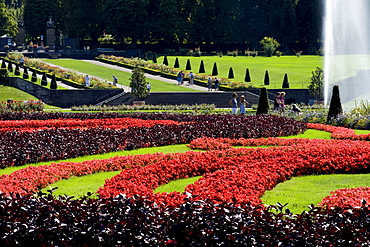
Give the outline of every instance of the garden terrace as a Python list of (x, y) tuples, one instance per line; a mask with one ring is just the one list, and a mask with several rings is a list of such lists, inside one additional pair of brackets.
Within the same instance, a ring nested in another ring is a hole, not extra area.
[[(368, 189), (352, 189), (349, 194), (339, 190), (323, 200), (320, 207), (313, 205), (310, 210), (301, 214), (292, 214), (280, 204), (266, 208), (261, 204), (260, 197), (265, 191), (294, 176), (315, 174), (352, 173), (368, 173), (370, 149), (369, 143), (361, 140), (349, 131), (338, 140), (283, 139), (274, 137), (301, 133), (308, 128), (325, 129), (335, 133), (344, 132), (342, 128), (307, 124), (282, 117), (264, 115), (260, 116), (202, 115), (197, 116), (164, 114), (118, 114), (4, 113), (0, 118), (7, 121), (9, 129), (18, 122), (20, 126), (18, 130), (6, 131), (4, 135), (23, 137), (12, 140), (20, 146), (30, 147), (27, 152), (20, 154), (23, 158), (33, 154), (34, 150), (41, 149), (45, 155), (60, 150), (66, 154), (68, 149), (77, 151), (96, 148), (99, 152), (107, 151), (103, 142), (120, 143), (123, 149), (145, 146), (166, 145), (180, 142), (189, 144), (192, 148), (208, 151), (171, 154), (158, 153), (132, 156), (117, 156), (109, 159), (78, 162), (63, 162), (39, 166), (31, 166), (0, 177), (0, 236), (4, 245), (11, 246), (32, 242), (34, 246), (104, 246), (108, 245), (131, 246), (355, 246), (362, 246), (370, 241), (370, 215), (368, 202), (370, 198)], [(100, 199), (93, 199), (88, 196), (79, 199), (63, 196), (58, 198), (40, 193), (33, 195), (40, 189), (62, 179), (104, 171), (122, 171), (117, 175), (106, 181), (103, 187), (99, 189)], [(153, 193), (153, 189), (169, 181), (198, 175), (203, 176), (196, 183), (187, 186), (186, 193)], [(45, 136), (49, 138), (48, 145), (32, 146)], [(99, 122), (122, 127), (107, 128), (95, 127)], [(84, 141), (84, 135), (95, 140), (88, 145)], [(63, 145), (53, 149), (47, 149), (58, 141)], [(62, 139), (64, 133), (77, 139)], [(40, 135), (33, 139), (26, 139), (32, 135)], [(132, 146), (124, 146), (128, 140)], [(246, 144), (257, 148), (245, 148)], [(72, 123), (71, 119), (76, 119), (76, 123)], [(91, 133), (98, 133), (95, 138)]]

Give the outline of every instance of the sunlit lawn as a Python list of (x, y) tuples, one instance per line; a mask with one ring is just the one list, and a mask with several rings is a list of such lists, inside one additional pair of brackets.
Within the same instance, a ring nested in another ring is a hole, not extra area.
[[(239, 56), (235, 57), (231, 56), (225, 56), (221, 57), (217, 56), (209, 56), (193, 57), (179, 56), (180, 69), (186, 71), (186, 63), (189, 58), (193, 72), (198, 73), (201, 60), (203, 60), (205, 67), (206, 75), (211, 75), (212, 71), (213, 65), (216, 62), (218, 70), (218, 76), (222, 78), (228, 78), (229, 69), (232, 67), (235, 78), (230, 81), (244, 82), (247, 67), (249, 70), (253, 86), (258, 87), (266, 87), (269, 89), (281, 88), (284, 76), (287, 72), (290, 85), (290, 88), (295, 89), (306, 89), (311, 80), (312, 72), (318, 67), (323, 68), (323, 57), (319, 56), (303, 56), (299, 57), (295, 56), (268, 57), (260, 56), (255, 57), (247, 56)], [(268, 71), (270, 80), (270, 85), (264, 85), (264, 78), (266, 70)], [(175, 62), (176, 57), (172, 56), (168, 56), (169, 66), (173, 67)], [(158, 57), (158, 63), (162, 63), (164, 57)]]
[[(114, 74), (118, 79), (119, 84), (126, 86), (130, 86), (130, 81), (131, 73), (125, 72), (117, 69), (117, 70), (97, 65), (84, 61), (69, 59), (44, 59), (44, 61), (66, 68), (71, 69), (97, 77), (111, 82)], [(147, 78), (146, 80), (151, 84), (151, 91), (154, 92), (195, 92), (199, 90), (197, 90), (185, 87), (181, 87), (177, 85), (157, 80)]]

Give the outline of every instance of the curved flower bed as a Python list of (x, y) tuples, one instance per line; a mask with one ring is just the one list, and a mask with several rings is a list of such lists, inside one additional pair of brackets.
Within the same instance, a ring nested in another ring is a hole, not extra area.
[[(123, 171), (118, 175), (107, 181), (104, 187), (98, 191), (103, 198), (123, 194), (130, 196), (137, 194), (145, 196), (160, 204), (172, 205), (181, 204), (186, 197), (186, 194), (173, 193), (167, 194), (153, 194), (153, 189), (172, 180), (202, 175), (203, 177), (193, 184), (187, 187), (186, 191), (196, 198), (202, 200), (209, 199), (217, 203), (228, 202), (243, 205), (250, 203), (257, 205), (262, 202), (259, 199), (265, 191), (274, 188), (276, 184), (295, 176), (314, 174), (351, 173), (359, 173), (368, 172), (370, 153), (370, 144), (356, 141), (314, 140), (305, 140), (300, 143), (298, 138), (291, 141), (282, 139), (280, 143), (290, 146), (261, 149), (231, 149), (223, 151), (211, 151), (201, 154), (184, 154), (169, 161), (165, 160), (145, 167), (137, 167)], [(264, 145), (278, 142), (273, 142), (269, 139), (260, 139), (260, 144)], [(370, 199), (369, 195), (365, 200)]]
[(45, 130), (55, 128), (77, 129), (95, 128), (99, 127), (103, 128), (116, 129), (123, 129), (131, 127), (141, 127), (148, 128), (152, 127), (156, 125), (176, 125), (179, 123), (177, 121), (169, 120), (145, 120), (130, 118), (115, 118), (113, 119), (63, 119), (41, 120), (16, 120), (0, 121), (0, 132), (15, 131), (26, 131), (28, 132), (36, 130)]
[[(262, 149), (247, 149), (243, 148), (214, 151), (208, 151), (203, 153), (193, 152), (188, 152), (184, 154), (160, 154), (117, 157), (106, 160), (87, 161), (80, 163), (61, 163), (48, 166), (30, 167), (0, 177), (0, 191), (7, 194), (14, 192), (25, 195), (38, 190), (61, 179), (89, 174), (101, 171), (115, 171), (124, 169), (120, 174), (107, 181), (104, 187), (98, 191), (101, 197), (108, 198), (123, 194), (128, 196), (141, 195), (160, 205), (177, 206), (189, 199), (187, 194), (173, 193), (153, 194), (154, 189), (173, 180), (202, 175), (203, 177), (195, 183), (187, 187), (186, 191), (192, 195), (196, 200), (204, 200), (208, 199), (216, 203), (226, 202), (241, 205), (251, 204), (255, 206), (261, 203), (260, 198), (265, 191), (274, 188), (276, 184), (286, 180), (293, 176), (313, 174), (352, 173), (368, 172), (370, 156), (370, 144), (358, 141), (312, 140), (305, 140), (300, 143), (297, 138), (292, 141), (280, 139), (285, 146)], [(261, 139), (259, 144), (264, 145), (274, 143), (269, 139)], [(363, 198), (368, 201), (370, 197)]]
[(359, 135), (355, 134), (354, 130), (343, 127), (331, 126), (330, 125), (318, 124), (308, 123), (308, 127), (314, 129), (326, 131), (332, 133), (331, 137), (335, 139), (341, 139), (360, 140), (366, 140), (366, 141), (370, 140), (370, 134), (361, 134)]
[[(156, 116), (141, 115), (140, 119), (170, 119), (185, 124), (145, 128), (134, 127), (124, 132), (139, 137), (137, 145), (152, 145), (194, 140), (190, 145), (195, 148), (203, 148), (209, 150), (205, 152), (188, 152), (184, 154), (158, 154), (118, 157), (105, 160), (86, 161), (81, 163), (61, 163), (48, 166), (31, 167), (0, 177), (0, 236), (4, 245), (9, 246), (24, 245), (30, 243), (34, 246), (363, 246), (370, 242), (370, 214), (366, 189), (359, 189), (351, 195), (352, 201), (361, 200), (361, 207), (351, 207), (351, 203), (340, 204), (345, 208), (335, 207), (323, 200), (324, 209), (315, 208), (301, 215), (293, 215), (276, 205), (277, 213), (259, 205), (259, 196), (266, 190), (291, 177), (315, 173), (329, 174), (334, 173), (353, 173), (368, 172), (370, 143), (362, 141), (340, 140), (313, 140), (268, 138), (264, 139), (248, 139), (249, 135), (263, 137), (269, 132), (276, 136), (280, 133), (287, 135), (292, 131), (301, 131), (307, 128), (299, 123), (289, 122), (285, 126), (289, 131), (278, 125), (286, 123), (283, 118), (254, 118), (246, 119), (230, 116), (215, 118), (208, 116), (197, 117), (160, 115)], [(99, 190), (102, 198), (73, 200), (67, 197), (56, 199), (50, 195), (32, 196), (33, 192), (59, 179), (88, 174), (99, 171), (123, 170), (120, 174), (107, 181), (104, 187)], [(187, 193), (153, 194), (152, 189), (173, 179), (190, 177), (202, 174), (202, 179), (187, 187)], [(118, 142), (117, 136), (111, 136), (112, 130), (100, 131), (100, 127), (91, 132), (64, 132), (77, 136), (83, 133), (99, 133), (101, 139), (106, 135)], [(29, 133), (12, 131), (21, 135), (17, 142), (29, 146), (33, 141), (26, 138)], [(251, 149), (230, 147), (239, 145), (259, 145), (276, 147)], [(49, 144), (57, 140), (50, 129), (36, 132), (50, 135)], [(337, 190), (338, 201), (348, 194)], [(65, 145), (73, 150), (77, 139)], [(94, 146), (103, 145), (108, 139), (95, 143)], [(80, 115), (81, 119), (99, 116)], [(244, 128), (252, 123), (258, 128)], [(335, 202), (335, 198), (327, 198), (326, 201)], [(178, 131), (179, 126), (189, 128)], [(241, 131), (233, 131), (237, 125)], [(170, 137), (163, 138), (168, 133)]]

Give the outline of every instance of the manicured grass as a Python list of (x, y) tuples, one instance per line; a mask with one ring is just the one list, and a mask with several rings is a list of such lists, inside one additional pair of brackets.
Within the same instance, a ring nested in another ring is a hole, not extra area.
[[(84, 61), (69, 59), (43, 59), (47, 62), (55, 65), (74, 70), (107, 80), (108, 81), (112, 81), (112, 76), (115, 75), (118, 79), (119, 84), (126, 86), (130, 86), (130, 81), (131, 73), (126, 72), (105, 67), (93, 64)], [(157, 80), (149, 79), (147, 77), (147, 81), (151, 84), (151, 91), (154, 92), (195, 92), (199, 91), (190, 88), (184, 87), (180, 87), (177, 85)]]
[(299, 138), (316, 139), (330, 139), (331, 133), (323, 131), (311, 129), (308, 129), (308, 130), (301, 134), (296, 135), (292, 136), (282, 137), (280, 138), (287, 138), (285, 139), (292, 138)]
[[(41, 190), (42, 192), (47, 193), (51, 188), (55, 188), (53, 195), (57, 196), (65, 195), (69, 196), (73, 195), (76, 199), (88, 194), (86, 192), (94, 192), (98, 190), (102, 186), (101, 182), (114, 176), (120, 173), (120, 171), (115, 171), (113, 172), (101, 172), (88, 175), (81, 177), (72, 177), (67, 180), (61, 180), (49, 187), (47, 187)], [(92, 198), (98, 198), (97, 194), (93, 193)]]
[(194, 177), (185, 179), (181, 179), (174, 181), (169, 182), (169, 183), (159, 187), (154, 190), (154, 193), (161, 193), (166, 192), (168, 193), (177, 191), (182, 193), (185, 192), (185, 187), (190, 184), (194, 183), (196, 181), (201, 178), (201, 176), (198, 176)]
[[(23, 91), (13, 87), (5, 85), (0, 84), (0, 101), (2, 101), (6, 102), (8, 98), (16, 101), (31, 100), (38, 100), (37, 98)], [(49, 105), (45, 104), (45, 109), (61, 109), (58, 107)]]
[[(235, 78), (230, 81), (244, 82), (247, 67), (249, 70), (253, 86), (258, 87), (265, 87), (269, 89), (281, 88), (285, 72), (287, 73), (291, 89), (306, 89), (311, 81), (312, 71), (315, 71), (316, 67), (323, 68), (324, 58), (320, 56), (303, 56), (299, 57), (295, 56), (268, 57), (260, 56), (255, 57), (241, 56), (234, 57), (232, 56), (225, 56), (221, 57), (217, 56), (187, 57), (183, 57), (179, 57), (180, 69), (186, 71), (186, 62), (189, 58), (194, 73), (198, 73), (200, 65), (200, 61), (203, 60), (205, 67), (206, 75), (211, 75), (213, 66), (216, 61), (219, 75), (217, 76), (223, 78), (228, 78), (229, 70), (232, 66)], [(268, 71), (270, 80), (270, 85), (264, 85), (264, 78), (266, 70)], [(176, 57), (172, 56), (168, 56), (169, 66), (173, 67)], [(157, 62), (162, 63), (163, 61), (163, 57), (159, 57)]]
[(343, 188), (370, 187), (370, 174), (334, 174), (332, 175), (316, 175), (300, 177), (296, 177), (277, 185), (272, 191), (266, 191), (264, 196), (261, 198), (264, 204), (273, 205), (278, 202), (282, 204), (288, 203), (287, 207), (294, 213), (299, 214), (305, 210), (309, 210), (309, 205), (313, 204), (316, 205), (325, 197), (329, 195), (331, 191)]

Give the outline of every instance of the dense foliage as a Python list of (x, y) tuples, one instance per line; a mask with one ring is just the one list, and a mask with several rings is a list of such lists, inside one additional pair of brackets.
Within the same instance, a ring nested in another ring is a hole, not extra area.
[[(207, 0), (196, 1), (154, 0), (137, 1), (125, 0), (93, 0), (87, 4), (83, 1), (66, 0), (62, 2), (45, 0), (24, 0), (23, 5), (16, 8), (21, 13), (18, 19), (23, 20), (29, 37), (33, 40), (45, 33), (45, 25), (51, 15), (58, 31), (71, 38), (89, 39), (94, 47), (98, 42), (99, 38), (113, 44), (114, 40), (107, 39), (111, 35), (119, 42), (148, 44), (149, 43), (162, 43), (169, 44), (168, 48), (175, 44), (200, 44), (204, 43), (225, 44), (247, 44), (251, 50), (259, 49), (259, 41), (266, 36), (273, 37), (287, 49), (283, 52), (291, 53), (292, 49), (287, 44), (305, 43), (304, 47), (309, 49), (313, 55), (319, 47), (318, 41), (321, 40), (321, 31), (323, 15), (323, 2), (319, 0), (275, 0), (271, 1), (249, 0), (234, 1), (222, 0), (211, 1)], [(11, 12), (9, 5), (8, 8), (4, 8), (4, 16), (10, 16)], [(5, 29), (0, 35), (7, 33), (14, 34)], [(10, 27), (17, 28), (15, 23)], [(110, 34), (103, 37), (103, 33)], [(17, 18), (11, 18), (16, 22)], [(22, 11), (24, 7), (24, 15)]]
[(133, 198), (127, 198), (123, 195), (115, 198), (94, 200), (90, 199), (72, 200), (68, 197), (59, 199), (45, 195), (38, 198), (30, 196), (0, 197), (0, 233), (3, 245), (10, 246), (24, 245), (33, 246), (362, 246), (370, 241), (369, 228), (370, 221), (369, 217), (370, 212), (368, 207), (356, 208), (345, 210), (339, 208), (324, 210), (313, 208), (310, 212), (300, 215), (295, 215), (252, 207), (247, 205), (242, 208), (228, 203), (216, 204), (206, 201), (187, 202), (177, 208), (161, 210), (145, 198), (137, 196)]

